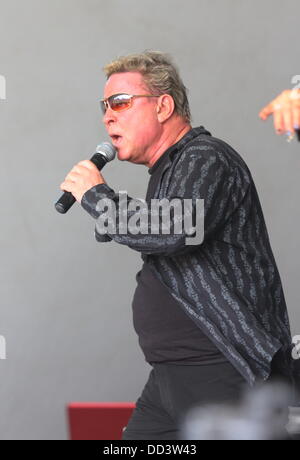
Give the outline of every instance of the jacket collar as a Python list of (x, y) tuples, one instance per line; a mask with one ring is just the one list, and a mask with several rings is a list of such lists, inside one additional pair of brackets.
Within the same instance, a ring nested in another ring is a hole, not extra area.
[(178, 142), (167, 149), (158, 159), (151, 168), (148, 169), (148, 173), (151, 175), (166, 158), (167, 157), (172, 161), (174, 156), (188, 144), (192, 140), (200, 135), (206, 135), (211, 136), (211, 133), (202, 126), (193, 128), (184, 135)]

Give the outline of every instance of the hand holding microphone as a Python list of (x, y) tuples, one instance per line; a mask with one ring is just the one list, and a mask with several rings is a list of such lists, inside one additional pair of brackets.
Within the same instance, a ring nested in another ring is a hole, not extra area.
[(74, 166), (60, 186), (61, 189), (65, 191), (55, 205), (56, 210), (61, 213), (66, 213), (75, 202), (76, 200), (80, 203), (85, 192), (96, 185), (106, 183), (100, 171), (106, 163), (114, 159), (117, 151), (113, 145), (105, 141), (97, 146), (95, 153), (90, 160), (85, 160), (80, 162)]

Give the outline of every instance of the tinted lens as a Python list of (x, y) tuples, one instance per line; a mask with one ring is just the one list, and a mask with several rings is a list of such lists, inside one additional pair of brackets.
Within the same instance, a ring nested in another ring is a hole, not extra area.
[(114, 95), (107, 99), (112, 110), (117, 111), (121, 111), (126, 109), (130, 107), (131, 105), (131, 96), (126, 94), (117, 94), (119, 95)]
[(101, 100), (100, 102), (100, 106), (103, 113), (104, 115), (106, 111), (107, 110), (105, 102)]

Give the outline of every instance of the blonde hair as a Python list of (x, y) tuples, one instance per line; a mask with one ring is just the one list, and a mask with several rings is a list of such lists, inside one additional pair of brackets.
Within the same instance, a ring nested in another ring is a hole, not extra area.
[(182, 81), (176, 68), (169, 55), (158, 51), (145, 51), (144, 53), (122, 56), (106, 65), (103, 69), (106, 75), (107, 79), (114, 73), (131, 72), (139, 72), (143, 77), (145, 84), (152, 94), (168, 94), (172, 96), (175, 104), (175, 111), (188, 122), (192, 121), (187, 94), (187, 90)]

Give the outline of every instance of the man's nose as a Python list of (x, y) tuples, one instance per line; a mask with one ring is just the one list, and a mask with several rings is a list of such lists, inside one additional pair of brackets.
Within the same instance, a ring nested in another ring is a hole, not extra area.
[(112, 122), (116, 121), (116, 112), (115, 112), (109, 107), (108, 107), (104, 115), (102, 120), (104, 124), (104, 125), (108, 125)]

